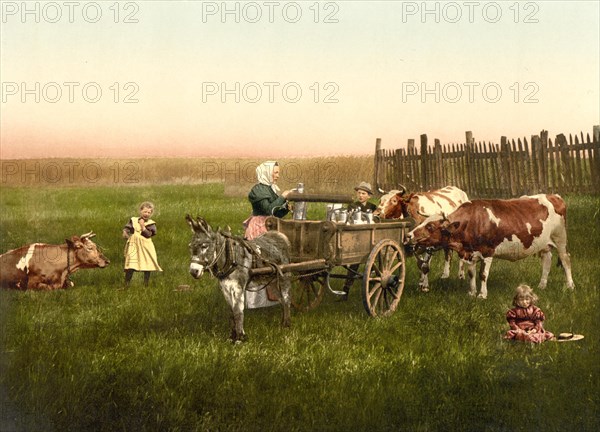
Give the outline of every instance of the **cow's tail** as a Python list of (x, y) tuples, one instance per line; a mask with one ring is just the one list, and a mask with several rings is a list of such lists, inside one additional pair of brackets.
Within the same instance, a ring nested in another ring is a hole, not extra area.
[(558, 256), (557, 263), (557, 267), (563, 267), (563, 264), (560, 258), (560, 256)]

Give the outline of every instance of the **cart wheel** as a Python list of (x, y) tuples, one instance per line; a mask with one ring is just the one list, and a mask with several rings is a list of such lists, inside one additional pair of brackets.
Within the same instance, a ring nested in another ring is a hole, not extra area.
[(405, 258), (403, 250), (395, 241), (388, 239), (383, 239), (372, 250), (369, 256), (365, 267), (363, 279), (363, 304), (368, 313), (372, 316), (384, 316), (391, 315), (396, 309), (403, 291), (405, 279)]
[(325, 273), (320, 273), (318, 274), (300, 278), (292, 283), (291, 294), (291, 302), (293, 307), (297, 310), (304, 312), (306, 312), (315, 308), (320, 304), (323, 298), (325, 289)]

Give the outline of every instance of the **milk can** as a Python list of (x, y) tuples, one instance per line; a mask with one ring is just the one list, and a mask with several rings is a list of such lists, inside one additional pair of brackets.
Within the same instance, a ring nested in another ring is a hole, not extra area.
[[(296, 202), (294, 206), (293, 217), (294, 220), (305, 220), (306, 218), (306, 202)], [(297, 193), (304, 193), (304, 184), (302, 183), (298, 183), (296, 190)]]
[(337, 218), (337, 215), (342, 208), (342, 204), (329, 204), (327, 205), (326, 216), (326, 220), (336, 222)]

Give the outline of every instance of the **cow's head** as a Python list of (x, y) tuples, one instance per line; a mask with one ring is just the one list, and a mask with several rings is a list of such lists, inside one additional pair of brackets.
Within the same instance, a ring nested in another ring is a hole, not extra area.
[(429, 216), (406, 235), (406, 242), (413, 246), (440, 248), (448, 245), (451, 235), (459, 226), (459, 222), (451, 222), (444, 214), (440, 215), (436, 214), (436, 215)]
[(193, 233), (193, 236), (189, 246), (191, 257), (190, 270), (190, 274), (197, 279), (201, 277), (205, 269), (211, 265), (216, 260), (217, 254), (216, 234), (206, 220), (200, 217), (193, 219), (188, 213), (186, 220), (190, 226)]
[(406, 189), (402, 186), (399, 187), (402, 189), (392, 190), (384, 194), (381, 198), (378, 206), (374, 213), (375, 216), (378, 216), (382, 219), (403, 219), (407, 214), (407, 204), (412, 194), (408, 196), (405, 195)]
[(105, 268), (110, 262), (103, 254), (97, 246), (97, 245), (90, 239), (96, 235), (92, 232), (78, 236), (72, 236), (71, 239), (66, 239), (69, 248), (75, 252), (75, 259), (80, 268), (97, 268), (95, 267)]

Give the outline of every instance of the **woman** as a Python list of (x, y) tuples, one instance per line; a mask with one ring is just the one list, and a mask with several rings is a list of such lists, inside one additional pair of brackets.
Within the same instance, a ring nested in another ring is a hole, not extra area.
[[(280, 194), (280, 190), (276, 183), (280, 175), (280, 168), (277, 162), (273, 161), (268, 161), (259, 165), (256, 169), (256, 173), (258, 182), (251, 190), (247, 196), (252, 206), (252, 215), (244, 222), (245, 230), (245, 238), (251, 240), (267, 232), (265, 224), (266, 219), (270, 216), (283, 217), (290, 211), (287, 204), (286, 198), (291, 190), (286, 190)], [(246, 291), (246, 307), (250, 309), (276, 305), (278, 304), (274, 296), (269, 296), (269, 288), (257, 291)]]
[(268, 216), (284, 217), (289, 211), (286, 199), (291, 190), (286, 190), (280, 194), (280, 190), (276, 183), (280, 175), (280, 168), (277, 162), (273, 161), (268, 161), (259, 165), (256, 169), (256, 173), (258, 182), (251, 190), (247, 196), (252, 206), (252, 215), (244, 222), (245, 230), (245, 238), (249, 240), (256, 238), (266, 232), (265, 222)]

